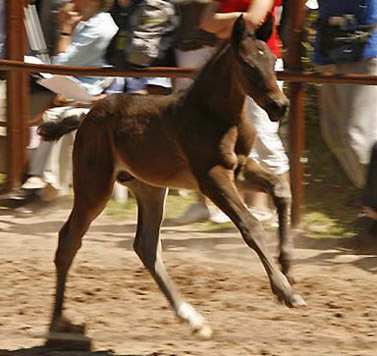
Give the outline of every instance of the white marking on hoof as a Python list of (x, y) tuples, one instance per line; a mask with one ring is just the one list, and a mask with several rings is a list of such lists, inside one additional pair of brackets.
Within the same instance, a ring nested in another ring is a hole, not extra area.
[(212, 328), (205, 324), (201, 328), (194, 330), (194, 334), (198, 336), (201, 340), (207, 340), (211, 339), (213, 333)]
[(307, 304), (303, 298), (298, 294), (296, 294), (292, 297), (291, 306), (294, 307), (302, 307), (307, 306)]
[(177, 311), (177, 316), (185, 321), (189, 323), (189, 324), (193, 330), (200, 330), (204, 325), (205, 321), (203, 317), (193, 308), (193, 306), (186, 302), (183, 302), (179, 307)]

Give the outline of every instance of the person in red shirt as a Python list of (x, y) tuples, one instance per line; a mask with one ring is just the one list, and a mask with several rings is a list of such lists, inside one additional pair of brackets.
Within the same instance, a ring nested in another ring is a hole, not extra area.
[[(207, 12), (203, 14), (201, 21), (201, 28), (214, 33), (220, 38), (225, 39), (230, 37), (235, 20), (242, 14), (245, 21), (249, 28), (254, 29), (258, 28), (264, 21), (268, 13), (272, 14), (275, 18), (275, 7), (282, 7), (282, 0), (215, 0), (212, 6), (208, 8)], [(277, 32), (276, 26), (274, 26), (272, 35), (271, 36), (267, 43), (272, 52), (279, 58), (281, 57), (281, 44)]]
[[(234, 22), (242, 14), (247, 26), (252, 29), (257, 29), (265, 20), (269, 13), (275, 17), (276, 7), (282, 6), (282, 0), (216, 0), (203, 12), (200, 23), (200, 28), (213, 33), (220, 39), (226, 40), (230, 38)], [(256, 132), (255, 140), (250, 157), (270, 172), (289, 180), (289, 161), (278, 133), (279, 124), (270, 121), (266, 112), (256, 104), (252, 98), (248, 97), (245, 103), (247, 110), (247, 114)], [(208, 219), (216, 223), (222, 223), (230, 220), (223, 212), (217, 212), (206, 204), (204, 197), (200, 197), (198, 202), (193, 205), (179, 218), (183, 221), (191, 222)], [(270, 203), (268, 196), (261, 192), (245, 195), (245, 200), (251, 207), (251, 212), (261, 221), (271, 220), (273, 214), (269, 207)], [(283, 63), (281, 56), (282, 48), (275, 25), (272, 34), (267, 43), (269, 47), (278, 59), (276, 65), (276, 70), (283, 70)]]

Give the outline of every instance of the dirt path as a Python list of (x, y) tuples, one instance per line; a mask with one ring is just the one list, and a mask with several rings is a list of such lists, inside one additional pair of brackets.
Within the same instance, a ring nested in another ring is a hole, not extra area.
[[(203, 232), (195, 231), (192, 226), (163, 228), (164, 259), (169, 272), (189, 301), (203, 313), (215, 331), (214, 340), (203, 342), (190, 335), (187, 328), (176, 321), (166, 302), (132, 250), (134, 224), (102, 215), (92, 226), (75, 261), (68, 284), (67, 313), (76, 321), (86, 321), (88, 333), (95, 341), (95, 352), (89, 355), (185, 355), (210, 356), (277, 355), (281, 356), (356, 355), (376, 355), (377, 345), (377, 267), (376, 246), (356, 251), (340, 245), (339, 241), (318, 241), (310, 243), (302, 237), (297, 238), (296, 262), (294, 269), (297, 283), (296, 287), (308, 302), (306, 309), (290, 310), (274, 302), (264, 271), (254, 253), (245, 246), (237, 232), (232, 229)], [(38, 336), (46, 330), (53, 299), (54, 277), (53, 255), (56, 247), (57, 232), (69, 213), (70, 200), (48, 208), (33, 216), (17, 216), (0, 213), (0, 356), (46, 355), (63, 356), (67, 353), (38, 349), (44, 342)], [(270, 237), (271, 249), (275, 238)]]

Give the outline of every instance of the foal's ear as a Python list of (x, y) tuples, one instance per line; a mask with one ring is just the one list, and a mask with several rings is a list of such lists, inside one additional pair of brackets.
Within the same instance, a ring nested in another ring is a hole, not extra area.
[(231, 40), (232, 38), (232, 44), (237, 48), (242, 40), (244, 36), (244, 33), (246, 29), (245, 21), (243, 19), (243, 15), (240, 15), (236, 21), (235, 22), (233, 28), (232, 35)]
[(271, 37), (275, 20), (273, 15), (270, 13), (268, 13), (267, 18), (263, 24), (255, 31), (256, 38), (265, 42)]

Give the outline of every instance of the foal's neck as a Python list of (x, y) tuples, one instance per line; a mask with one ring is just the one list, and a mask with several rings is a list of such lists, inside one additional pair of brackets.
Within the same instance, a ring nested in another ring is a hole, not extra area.
[(240, 120), (240, 116), (245, 98), (245, 95), (237, 78), (235, 66), (237, 65), (233, 52), (229, 43), (223, 46), (206, 65), (201, 72), (187, 95), (193, 100), (203, 101), (210, 113), (215, 115), (224, 120), (236, 123)]

